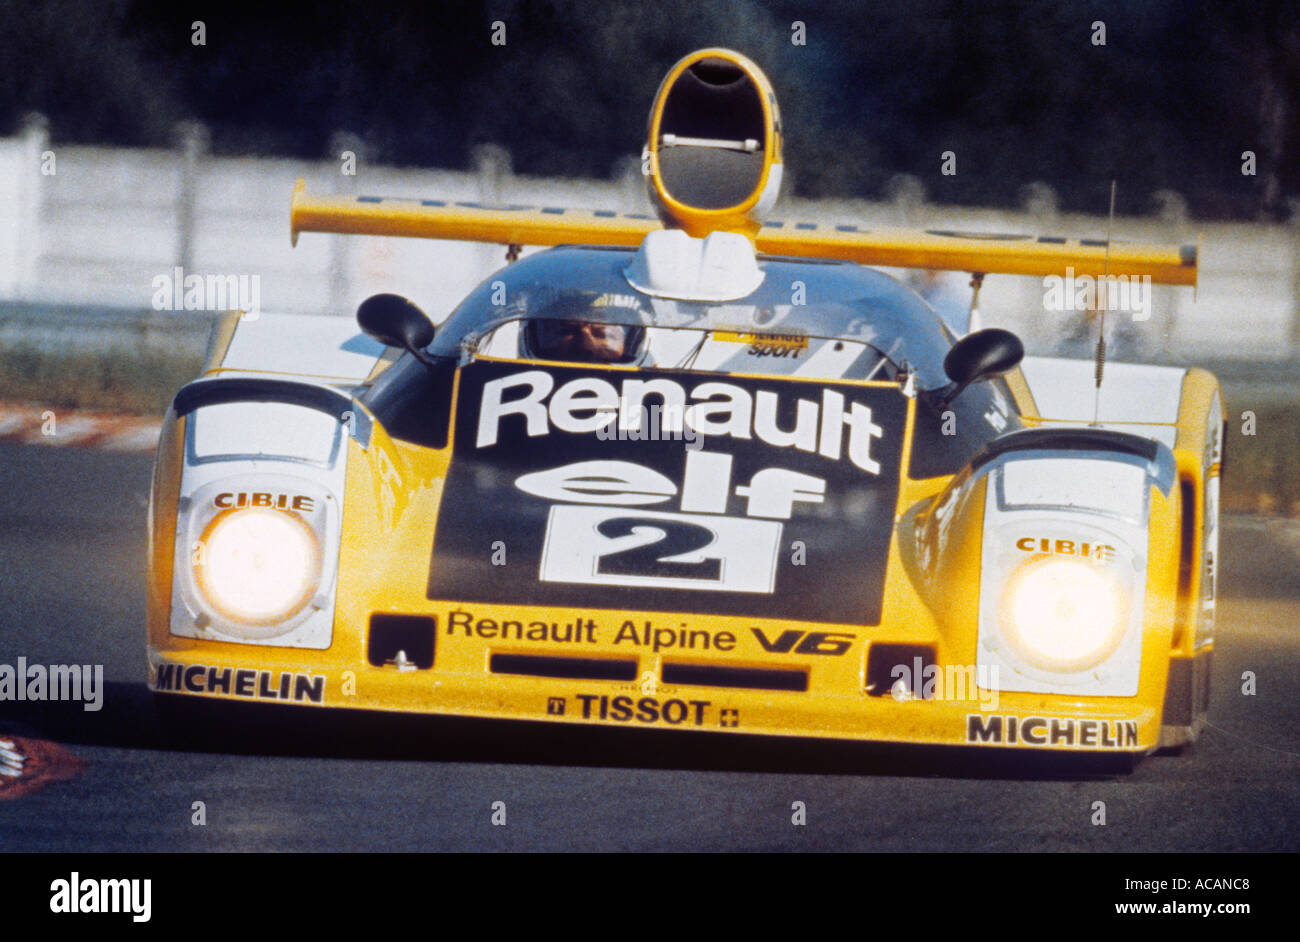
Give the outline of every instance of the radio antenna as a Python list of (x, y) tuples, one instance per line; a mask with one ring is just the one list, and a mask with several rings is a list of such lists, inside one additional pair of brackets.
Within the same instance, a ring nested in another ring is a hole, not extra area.
[(1099, 303), (1100, 313), (1098, 338), (1096, 347), (1094, 417), (1092, 425), (1099, 425), (1100, 401), (1100, 392), (1103, 376), (1106, 351), (1105, 328), (1105, 318), (1109, 303), (1109, 257), (1112, 238), (1116, 190), (1116, 182), (1113, 178), (1110, 193), (1107, 235), (1105, 246), (1104, 274), (1096, 293), (1096, 298)]

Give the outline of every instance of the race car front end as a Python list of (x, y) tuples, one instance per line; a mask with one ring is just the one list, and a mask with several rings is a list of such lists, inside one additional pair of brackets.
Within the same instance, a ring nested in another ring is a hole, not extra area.
[[(599, 404), (651, 392), (636, 372), (615, 366), (572, 367), (481, 359), (455, 370), (450, 435), (441, 448), (394, 439), (360, 401), (325, 417), (336, 426), (338, 478), (314, 479), (307, 463), (229, 462), (209, 480), (183, 469), (173, 545), (168, 546), (166, 478), (190, 459), (187, 443), (211, 405), (168, 419), (156, 492), (150, 683), (160, 694), (351, 709), (990, 748), (1141, 754), (1158, 744), (1174, 623), (1179, 554), (1154, 535), (1178, 531), (1180, 509), (1168, 452), (1114, 435), (1035, 441), (1036, 447), (992, 449), (958, 478), (913, 478), (907, 472), (919, 402), (887, 382), (823, 383), (730, 375), (725, 381), (661, 370), (653, 393), (700, 410), (683, 416), (714, 433), (685, 441), (689, 421), (645, 439), (594, 422)], [(246, 558), (254, 536), (275, 550), (262, 558)], [(1056, 462), (1073, 462), (1081, 486)], [(337, 564), (319, 559), (337, 545)]]

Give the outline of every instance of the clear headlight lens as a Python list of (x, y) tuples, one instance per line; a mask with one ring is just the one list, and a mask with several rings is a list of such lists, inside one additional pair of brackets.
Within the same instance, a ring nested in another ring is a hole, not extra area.
[(317, 593), (322, 563), (319, 542), (313, 529), (296, 514), (272, 509), (250, 508), (218, 514), (205, 529), (195, 563), (196, 581), (206, 600), (226, 618), (252, 625), (262, 625), (284, 620), (299, 611)]
[(1002, 600), (1002, 634), (1012, 649), (1028, 663), (1041, 669), (1066, 673), (1084, 671), (1103, 662), (1116, 650), (1124, 635), (1128, 620), (1128, 599), (1124, 586), (1112, 571), (1096, 563), (1064, 557), (1046, 557), (1026, 563), (1012, 574)]

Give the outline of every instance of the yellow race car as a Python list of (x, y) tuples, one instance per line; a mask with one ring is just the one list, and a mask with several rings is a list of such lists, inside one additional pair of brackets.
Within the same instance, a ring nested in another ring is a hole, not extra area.
[(229, 315), (215, 335), (206, 372), (177, 393), (159, 442), (149, 509), (149, 681), (163, 707), (195, 698), (480, 717), (1135, 756), (1192, 741), (1205, 716), (1211, 653), (1223, 408), (1216, 379), (1202, 370), (1110, 363), (1100, 381), (1091, 362), (1027, 358), (1014, 334), (990, 328), (957, 337), (917, 293), (869, 264), (1009, 274), (1195, 282), (1196, 248), (768, 222), (781, 175), (780, 122), (770, 84), (750, 60), (712, 48), (683, 58), (664, 79), (651, 113), (645, 168), (658, 218), (546, 207), (536, 209), (294, 193), (291, 230), (462, 239), (552, 247), (509, 263), (468, 296), (437, 328), (411, 301), (386, 293), (361, 304), (356, 325), (331, 317)]

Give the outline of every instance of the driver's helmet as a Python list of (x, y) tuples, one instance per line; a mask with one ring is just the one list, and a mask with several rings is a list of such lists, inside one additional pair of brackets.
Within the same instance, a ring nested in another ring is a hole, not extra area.
[(635, 296), (607, 293), (592, 297), (567, 297), (546, 311), (526, 321), (523, 333), (525, 354), (536, 359), (619, 364), (638, 364), (644, 359), (646, 344), (645, 324), (649, 321), (649, 315)]

